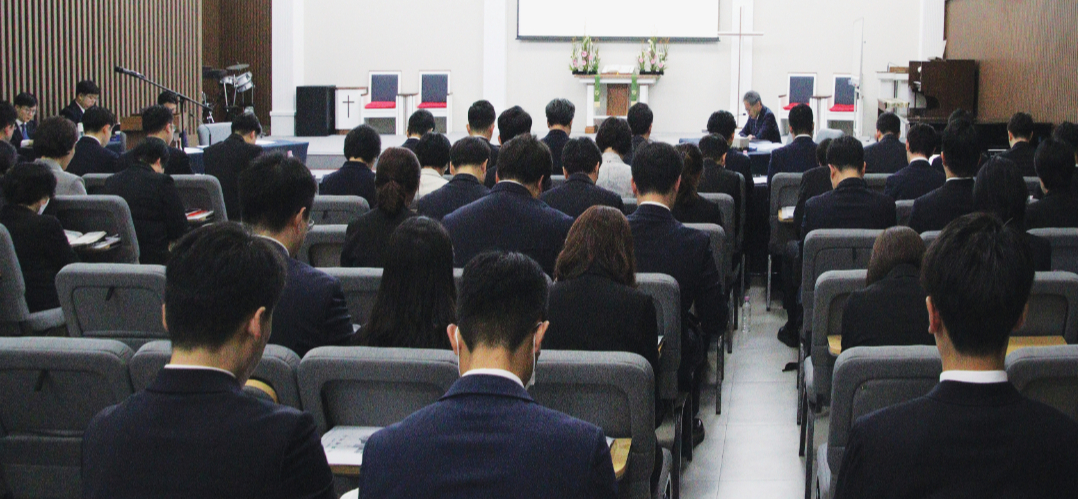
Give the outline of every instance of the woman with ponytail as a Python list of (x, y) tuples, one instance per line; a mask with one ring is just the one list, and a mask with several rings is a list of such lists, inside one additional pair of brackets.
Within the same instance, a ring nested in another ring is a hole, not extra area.
[(373, 210), (363, 215), (348, 225), (346, 239), (341, 256), (341, 265), (345, 267), (383, 267), (385, 262), (385, 252), (390, 237), (395, 229), (404, 221), (417, 215), (409, 207), (413, 200), (419, 185), (421, 167), (418, 159), (412, 151), (402, 148), (389, 148), (382, 153), (378, 160), (375, 175), (375, 186), (377, 190), (376, 204)]

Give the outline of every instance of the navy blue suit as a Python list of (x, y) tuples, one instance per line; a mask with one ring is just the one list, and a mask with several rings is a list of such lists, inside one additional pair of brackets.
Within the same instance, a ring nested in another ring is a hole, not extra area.
[[(190, 165), (190, 158), (184, 150), (176, 147), (168, 146), (169, 154), (168, 162), (164, 165), (164, 173), (168, 175), (190, 175), (194, 173)], [(138, 162), (131, 153), (131, 151), (128, 151), (119, 156), (119, 161), (121, 165), (121, 169), (126, 168)], [(148, 137), (143, 140), (157, 140), (164, 141), (156, 137)], [(234, 216), (238, 218), (240, 213), (236, 213)], [(228, 215), (232, 215), (231, 211)]]
[(567, 133), (560, 130), (550, 130), (548, 134), (540, 140), (547, 145), (551, 152), (552, 166), (551, 175), (563, 175), (562, 158), (562, 152), (565, 146), (570, 139)]
[(612, 207), (624, 212), (624, 201), (615, 193), (597, 186), (586, 173), (575, 173), (568, 177), (566, 183), (552, 190), (544, 192), (540, 199), (551, 207), (572, 217), (577, 218), (590, 207), (598, 205)]
[(140, 264), (166, 264), (170, 254), (169, 247), (170, 243), (177, 240), (187, 232), (188, 225), (182, 200), (171, 176), (154, 171), (151, 166), (137, 161), (122, 171), (111, 176), (106, 179), (104, 193), (122, 197), (128, 204), (135, 229), (140, 251)]
[(757, 118), (749, 118), (740, 133), (741, 136), (747, 136), (751, 135), (758, 139), (774, 142), (781, 142), (781, 134), (778, 128), (776, 117), (770, 109), (764, 106)]
[(32, 140), (36, 129), (37, 124), (35, 120), (27, 121), (23, 126), (27, 129), (25, 136), (17, 123), (11, 138), (12, 145), (19, 149), (23, 140)]
[(974, 178), (955, 178), (945, 182), (943, 186), (915, 200), (910, 217), (909, 226), (918, 233), (941, 230), (953, 220), (974, 211), (973, 204), (973, 194)]
[(932, 167), (927, 159), (916, 159), (907, 166), (888, 177), (886, 181), (884, 193), (896, 201), (916, 199), (942, 186), (946, 179), (944, 174)]
[(375, 182), (375, 173), (365, 163), (348, 161), (338, 170), (325, 176), (322, 180), (319, 190), (320, 195), (346, 195), (359, 196), (365, 199), (370, 207), (375, 207), (377, 200)]
[(147, 389), (99, 413), (90, 423), (85, 433), (82, 448), (82, 497), (87, 499), (108, 498), (117, 499), (155, 497), (304, 498), (334, 499), (332, 479), (314, 422), (309, 414), (245, 394), (237, 381), (228, 374), (214, 371), (164, 369)]
[(803, 173), (818, 166), (816, 155), (817, 145), (810, 137), (804, 136), (795, 139), (789, 144), (777, 149), (772, 152), (768, 170), (768, 183), (769, 187), (774, 176), (779, 173)]
[(112, 174), (120, 171), (127, 166), (120, 163), (118, 154), (104, 147), (94, 137), (84, 136), (76, 142), (75, 151), (66, 171), (75, 175), (82, 176), (89, 173)]
[(610, 454), (602, 429), (535, 403), (526, 390), (513, 380), (493, 375), (472, 375), (461, 377), (439, 401), (372, 435), (364, 447), (359, 489), (361, 498), (400, 498), (615, 498), (617, 490)]
[(877, 142), (864, 147), (864, 159), (866, 164), (865, 173), (882, 173), (893, 174), (906, 167), (908, 162), (905, 145), (895, 134), (886, 134)]
[(522, 185), (507, 181), (498, 183), (488, 195), (447, 215), (442, 221), (452, 238), (456, 267), (463, 267), (476, 255), (489, 251), (520, 252), (537, 261), (548, 274), (553, 274), (554, 266), (574, 219), (537, 199)]
[(804, 218), (802, 222), (802, 233), (805, 237), (812, 231), (818, 229), (886, 229), (896, 225), (897, 215), (894, 201), (889, 197), (869, 189), (866, 182), (861, 178), (846, 178), (832, 191), (813, 197), (806, 202)]
[(71, 103), (60, 111), (59, 115), (73, 122), (77, 125), (80, 123), (84, 113), (84, 111), (74, 99)]
[(470, 174), (462, 173), (456, 175), (445, 185), (417, 201), (416, 206), (417, 212), (421, 215), (441, 221), (448, 214), (487, 195), (491, 191), (481, 183), (478, 178)]
[(348, 307), (339, 281), (322, 271), (288, 256), (284, 248), (271, 240), (272, 245), (284, 254), (288, 269), (286, 285), (278, 304), (273, 311), (273, 326), (269, 343), (289, 348), (302, 358), (312, 348), (324, 346), (344, 346), (351, 341), (354, 331)]
[(1033, 177), (1038, 176), (1035, 169), (1034, 158), (1036, 149), (1029, 141), (1019, 141), (1009, 150), (1000, 154), (1000, 157), (1013, 161), (1017, 166), (1024, 177)]
[(400, 147), (407, 149), (414, 152), (415, 146), (419, 143), (419, 139), (412, 137), (408, 137), (404, 143), (402, 143)]
[[(725, 169), (734, 172), (740, 173), (745, 181), (745, 199), (744, 204), (747, 209), (753, 205), (753, 194), (755, 189), (754, 178), (752, 171), (752, 161), (747, 155), (734, 150), (730, 150), (725, 157)], [(750, 217), (746, 213), (747, 223)]]
[(1044, 198), (1027, 206), (1025, 220), (1028, 229), (1062, 227), (1073, 227), (1078, 228), (1078, 202), (1069, 191), (1061, 191), (1057, 193), (1053, 191), (1045, 195)]
[(217, 178), (221, 186), (229, 221), (237, 221), (242, 220), (242, 212), (239, 200), (239, 190), (238, 183), (241, 172), (248, 168), (251, 162), (263, 152), (262, 147), (255, 144), (249, 144), (239, 135), (234, 133), (223, 141), (205, 148), (203, 155), (205, 174), (213, 176)]

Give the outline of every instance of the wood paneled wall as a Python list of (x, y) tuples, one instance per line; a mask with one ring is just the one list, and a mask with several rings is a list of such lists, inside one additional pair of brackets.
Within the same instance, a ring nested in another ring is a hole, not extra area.
[(947, 2), (946, 23), (946, 57), (950, 59), (974, 59), (980, 61), (978, 119), (983, 122), (1005, 122), (1016, 111), (1030, 112), (1037, 122), (1058, 123), (1063, 120), (1078, 121), (1078, 2), (1071, 0), (951, 0)]
[[(134, 114), (147, 105), (155, 104), (159, 90), (131, 77), (115, 73), (112, 69), (118, 65), (140, 72), (149, 78), (197, 99), (201, 74), (201, 0), (0, 0), (0, 99), (11, 101), (20, 91), (35, 93), (39, 101), (38, 118), (54, 116), (73, 99), (77, 81), (92, 78), (102, 89), (99, 105), (109, 108), (119, 117)], [(188, 126), (194, 125), (196, 120), (188, 120)], [(188, 112), (198, 113), (188, 105)]]
[[(215, 68), (222, 68), (239, 63), (249, 64), (255, 86), (253, 97), (253, 105), (265, 132), (269, 134), (269, 114), (272, 103), (272, 49), (271, 0), (201, 0), (203, 12), (203, 64)], [(222, 92), (219, 83), (206, 80), (203, 87), (212, 100)], [(216, 108), (215, 120), (225, 120), (223, 108)]]

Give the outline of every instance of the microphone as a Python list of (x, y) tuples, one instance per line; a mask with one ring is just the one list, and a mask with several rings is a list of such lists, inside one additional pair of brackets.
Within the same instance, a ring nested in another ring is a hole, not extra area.
[(138, 72), (116, 65), (114, 69), (116, 73), (124, 74), (130, 76), (136, 77), (144, 80), (145, 76)]

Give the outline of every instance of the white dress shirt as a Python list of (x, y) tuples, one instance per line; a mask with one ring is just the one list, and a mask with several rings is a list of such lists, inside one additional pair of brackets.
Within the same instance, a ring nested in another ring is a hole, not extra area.
[(423, 168), (421, 171), (419, 186), (414, 199), (418, 200), (436, 190), (449, 183), (442, 175), (432, 168)]
[(611, 151), (602, 154), (603, 161), (599, 169), (599, 173), (596, 185), (616, 193), (623, 198), (631, 198), (635, 197), (632, 191), (631, 183), (632, 181), (632, 171), (630, 166), (624, 162), (620, 155), (615, 152)]
[(171, 363), (164, 366), (165, 369), (182, 370), (202, 370), (213, 371), (223, 373), (228, 375), (234, 379), (236, 378), (235, 374), (226, 370), (209, 366), (196, 365), (176, 364)]
[(662, 208), (668, 211), (672, 211), (669, 207), (664, 204), (658, 202), (652, 201), (642, 201), (644, 202), (639, 202), (638, 207), (641, 206), (648, 205), (657, 206)]
[(949, 370), (941, 373), (940, 377), (940, 381), (950, 381), (966, 383), (982, 384), (1003, 383), (1008, 382), (1008, 377), (1006, 371), (999, 370), (987, 371)]
[(517, 375), (509, 371), (495, 368), (479, 368), (470, 370), (464, 373), (462, 377), (473, 375), (488, 375), (502, 377), (513, 381), (524, 388), (524, 384)]

